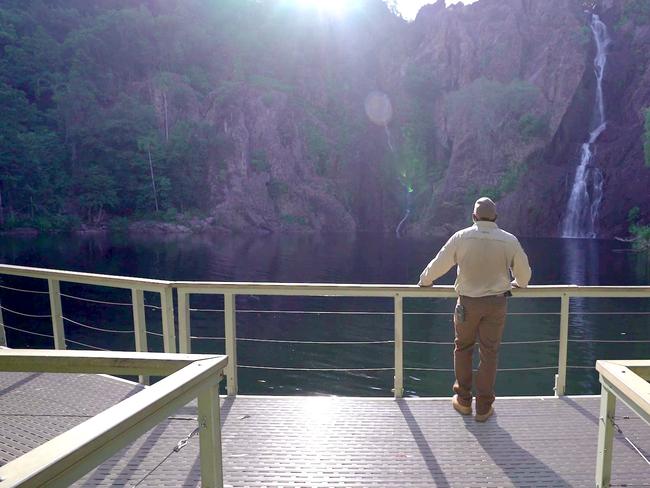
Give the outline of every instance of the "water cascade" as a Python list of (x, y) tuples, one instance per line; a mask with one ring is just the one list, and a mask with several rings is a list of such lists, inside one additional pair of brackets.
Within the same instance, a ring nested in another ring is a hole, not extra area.
[[(406, 192), (406, 208), (405, 213), (403, 217), (398, 224), (395, 231), (397, 239), (401, 237), (401, 228), (410, 215), (412, 194), (414, 190), (412, 186), (407, 183), (406, 173), (402, 173), (400, 181)], [(395, 150), (393, 145), (390, 131), (387, 125), (384, 126), (387, 139), (387, 143), (391, 153), (395, 154)]]
[[(378, 91), (372, 91), (367, 96), (364, 103), (366, 114), (373, 123), (384, 128), (388, 147), (394, 158), (396, 153), (392, 140), (391, 133), (388, 125), (392, 118), (393, 114), (393, 108), (389, 97), (385, 93)], [(412, 194), (414, 189), (407, 181), (406, 173), (401, 174), (400, 182), (404, 187), (406, 191), (406, 210), (405, 214), (397, 226), (395, 231), (397, 238), (401, 238), (401, 227), (410, 215)]]
[(411, 202), (412, 194), (414, 190), (408, 183), (402, 182), (402, 184), (406, 191), (406, 210), (404, 216), (396, 228), (396, 237), (399, 238), (401, 237), (401, 228), (404, 223), (410, 215), (411, 207)]
[(387, 137), (387, 143), (391, 153), (394, 153), (394, 147), (393, 147), (391, 135), (388, 125), (384, 125), (385, 132)]
[(597, 223), (599, 209), (603, 194), (603, 176), (601, 170), (593, 164), (593, 144), (606, 128), (606, 122), (602, 83), (607, 57), (607, 48), (611, 41), (608, 35), (606, 26), (600, 19), (598, 15), (593, 14), (590, 26), (596, 43), (597, 51), (594, 60), (594, 67), (597, 84), (594, 114), (588, 141), (582, 144), (579, 163), (575, 176), (562, 229), (562, 237), (575, 237), (592, 238), (597, 236)]

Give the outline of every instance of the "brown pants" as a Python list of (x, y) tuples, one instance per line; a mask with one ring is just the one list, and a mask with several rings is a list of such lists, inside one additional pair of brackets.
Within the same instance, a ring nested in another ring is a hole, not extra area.
[(462, 405), (469, 406), (472, 400), (472, 382), (473, 368), (472, 361), (474, 345), (478, 336), (479, 341), (480, 361), (476, 378), (476, 413), (481, 414), (487, 413), (495, 398), (494, 388), (498, 358), (498, 352), (504, 328), (507, 308), (507, 299), (503, 296), (495, 296), (476, 298), (460, 296), (457, 303), (465, 308), (463, 321), (456, 312), (454, 316), (455, 337), (454, 366), (456, 379), (453, 389)]

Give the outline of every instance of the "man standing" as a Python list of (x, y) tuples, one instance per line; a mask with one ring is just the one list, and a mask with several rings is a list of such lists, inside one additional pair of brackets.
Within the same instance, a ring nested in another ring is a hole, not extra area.
[(507, 307), (506, 297), (510, 295), (511, 287), (526, 287), (531, 277), (531, 271), (527, 256), (515, 236), (500, 229), (495, 222), (497, 217), (495, 202), (484, 196), (476, 201), (472, 217), (475, 225), (459, 231), (451, 237), (421, 274), (418, 286), (429, 286), (457, 264), (457, 277), (454, 285), (458, 298), (454, 314), (455, 341), (454, 358), (455, 381), (452, 405), (461, 414), (468, 415), (472, 414), (472, 360), (474, 345), (478, 336), (480, 360), (476, 381), (476, 421), (485, 422), (494, 412), (492, 405), (495, 399), (494, 387), (496, 376), (498, 351), (505, 323)]

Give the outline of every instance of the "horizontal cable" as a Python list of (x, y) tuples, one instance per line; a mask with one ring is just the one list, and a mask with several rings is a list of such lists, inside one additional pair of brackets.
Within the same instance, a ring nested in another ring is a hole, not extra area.
[(406, 367), (402, 370), (409, 371), (425, 371), (446, 372), (453, 372), (454, 370), (455, 369), (443, 368), (422, 368), (410, 367)]
[(1, 325), (5, 328), (24, 333), (38, 336), (47, 337), (53, 339), (53, 335), (46, 334), (35, 332), (30, 331), (6, 325), (7, 324), (0, 324)]
[(567, 365), (567, 368), (570, 369), (588, 369), (595, 370), (595, 366), (594, 365), (588, 366), (570, 365)]
[[(236, 313), (255, 313), (278, 314), (319, 314), (326, 315), (330, 314), (345, 315), (385, 315), (390, 316), (395, 314), (391, 311), (328, 311), (298, 310), (269, 310), (247, 309), (240, 309)], [(619, 312), (603, 312), (571, 311), (568, 315), (650, 315), (650, 312), (623, 311)], [(508, 312), (507, 316), (547, 316), (549, 315), (558, 316), (562, 314), (559, 312)], [(413, 315), (435, 316), (437, 315), (452, 316), (454, 312), (403, 312), (404, 316)], [(194, 308), (189, 308), (189, 312), (206, 312), (223, 313), (224, 309)], [(151, 305), (145, 306), (159, 308)]]
[(617, 312), (611, 312), (607, 311), (603, 312), (602, 311), (590, 312), (578, 312), (574, 311), (569, 313), (572, 315), (650, 315), (650, 312), (629, 311)]
[(65, 341), (67, 343), (71, 343), (85, 347), (86, 347), (97, 350), (108, 351), (108, 350), (103, 348), (87, 344), (69, 339), (66, 338)]
[(393, 367), (385, 368), (302, 368), (280, 367), (250, 366), (252, 365), (236, 365), (240, 368), (259, 369), (269, 370), (292, 371), (311, 371), (334, 372), (368, 371), (392, 371), (395, 369)]
[(89, 325), (81, 323), (63, 316), (62, 315), (62, 319), (66, 321), (82, 327), (94, 330), (111, 333), (133, 334), (133, 330), (116, 330), (103, 328)]
[[(557, 369), (557, 366), (543, 366), (539, 367), (533, 367), (511, 368), (500, 368), (496, 371), (523, 371), (542, 370)], [(405, 367), (404, 370), (407, 371), (427, 371), (448, 372), (452, 372), (455, 370), (452, 368), (423, 368)], [(476, 368), (472, 371), (478, 371)]]
[(313, 344), (334, 345), (338, 344), (343, 345), (368, 344), (391, 344), (395, 342), (393, 340), (381, 341), (310, 341), (288, 340), (261, 339), (253, 338), (243, 338), (237, 337), (237, 341), (263, 342), (278, 343), (301, 344)]
[[(254, 313), (277, 314), (296, 314), (329, 315), (380, 315), (391, 316), (395, 313), (391, 311), (338, 311), (286, 310), (269, 310), (247, 309), (240, 309), (236, 313)], [(406, 316), (412, 315), (437, 316), (452, 316), (454, 312), (402, 312)], [(522, 315), (560, 315), (560, 312), (513, 312), (508, 314), (509, 316)], [(223, 313), (224, 309), (194, 308), (189, 308), (190, 312), (204, 312)]]
[(650, 343), (650, 340), (602, 340), (582, 339), (568, 339), (568, 342), (583, 343)]
[(118, 302), (114, 302), (104, 301), (86, 298), (76, 296), (67, 294), (61, 293), (61, 296), (64, 297), (77, 300), (88, 302), (108, 305), (125, 306), (132, 306), (132, 303)]
[[(61, 296), (72, 299), (88, 302), (108, 305), (123, 306), (127, 306), (132, 307), (132, 303), (124, 302), (114, 302), (98, 300), (80, 297), (78, 296), (61, 293)], [(161, 310), (161, 307), (155, 305), (145, 304), (143, 307), (157, 310)]]
[[(553, 343), (557, 343), (561, 341), (558, 339), (551, 340), (545, 340), (523, 341), (507, 341), (501, 342), (501, 345), (517, 345), (530, 344)], [(403, 343), (419, 344), (442, 345), (454, 345), (454, 342), (427, 341), (404, 340)], [(478, 342), (475, 344), (479, 344)]]
[[(237, 341), (262, 342), (277, 343), (300, 344), (344, 345), (361, 345), (384, 344), (394, 344), (395, 340), (375, 341), (310, 341), (288, 340), (261, 339), (255, 338), (245, 338), (237, 337)], [(558, 343), (559, 339), (555, 340), (521, 341), (502, 342), (501, 345), (516, 345), (527, 344), (550, 343)], [(454, 345), (454, 342), (419, 341), (408, 340), (404, 340), (403, 343), (417, 344), (440, 345)], [(191, 339), (206, 340), (225, 340), (225, 337), (207, 336), (190, 336)]]
[(45, 291), (31, 290), (12, 287), (4, 285), (0, 285), (0, 288), (6, 289), (14, 291), (36, 294), (43, 294), (48, 295), (50, 291)]
[(18, 315), (33, 318), (51, 318), (50, 314), (45, 315), (29, 314), (21, 312), (16, 311), (5, 307), (0, 305), (0, 309)]
[[(236, 313), (255, 313), (278, 314), (299, 314), (336, 315), (393, 315), (393, 312), (367, 311), (312, 311), (290, 310), (269, 310), (247, 309), (238, 309)], [(190, 312), (208, 312), (223, 313), (224, 309), (202, 309), (190, 308)], [(446, 313), (444, 315), (452, 315)]]
[(403, 343), (414, 344), (435, 345), (455, 345), (454, 341), (448, 342), (450, 341), (425, 341), (407, 340), (403, 340)]
[(163, 334), (162, 333), (158, 333), (150, 331), (146, 331), (147, 334), (156, 336), (163, 337)]

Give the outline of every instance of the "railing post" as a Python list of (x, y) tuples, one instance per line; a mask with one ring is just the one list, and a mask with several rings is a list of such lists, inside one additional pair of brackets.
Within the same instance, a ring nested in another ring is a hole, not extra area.
[(0, 347), (5, 347), (7, 346), (7, 342), (5, 333), (4, 322), (1, 305), (1, 301), (0, 304)]
[(569, 294), (563, 293), (561, 297), (560, 326), (558, 364), (558, 372), (555, 381), (555, 395), (559, 397), (565, 395), (566, 375), (567, 365), (568, 343), (569, 313)]
[(198, 396), (198, 410), (201, 478), (201, 486), (205, 488), (223, 488), (222, 455), (220, 413), (219, 394), (219, 388), (218, 383), (203, 390)]
[(189, 294), (179, 289), (177, 290), (178, 302), (178, 317), (179, 339), (179, 352), (188, 354), (191, 353), (191, 341), (190, 318), (190, 311)]
[(164, 352), (169, 353), (176, 353), (176, 339), (174, 321), (173, 290), (169, 285), (160, 292), (161, 300), (162, 325)]
[(224, 318), (225, 340), (226, 355), (228, 356), (228, 363), (226, 367), (227, 389), (228, 396), (236, 396), (238, 391), (237, 372), (237, 358), (236, 335), (236, 295), (232, 293), (224, 293)]
[(613, 447), (613, 439), (614, 429), (612, 423), (615, 414), (616, 398), (604, 385), (601, 388), (601, 397), (598, 435), (596, 477), (595, 479), (597, 488), (606, 488), (610, 487)]
[(394, 383), (394, 397), (399, 398), (403, 397), (404, 389), (403, 355), (403, 300), (401, 295), (397, 294), (394, 297), (394, 324), (395, 330), (394, 334), (395, 346)]
[[(132, 304), (134, 325), (135, 343), (136, 352), (148, 352), (147, 337), (145, 312), (144, 299), (144, 294), (143, 290), (133, 288), (131, 291), (132, 293)], [(144, 375), (139, 375), (139, 382), (144, 385), (149, 384), (149, 377)]]
[(59, 349), (66, 350), (64, 327), (63, 324), (61, 299), (60, 292), (60, 285), (59, 280), (52, 279), (48, 279), (48, 283), (50, 306), (51, 319), (52, 325), (55, 349)]

